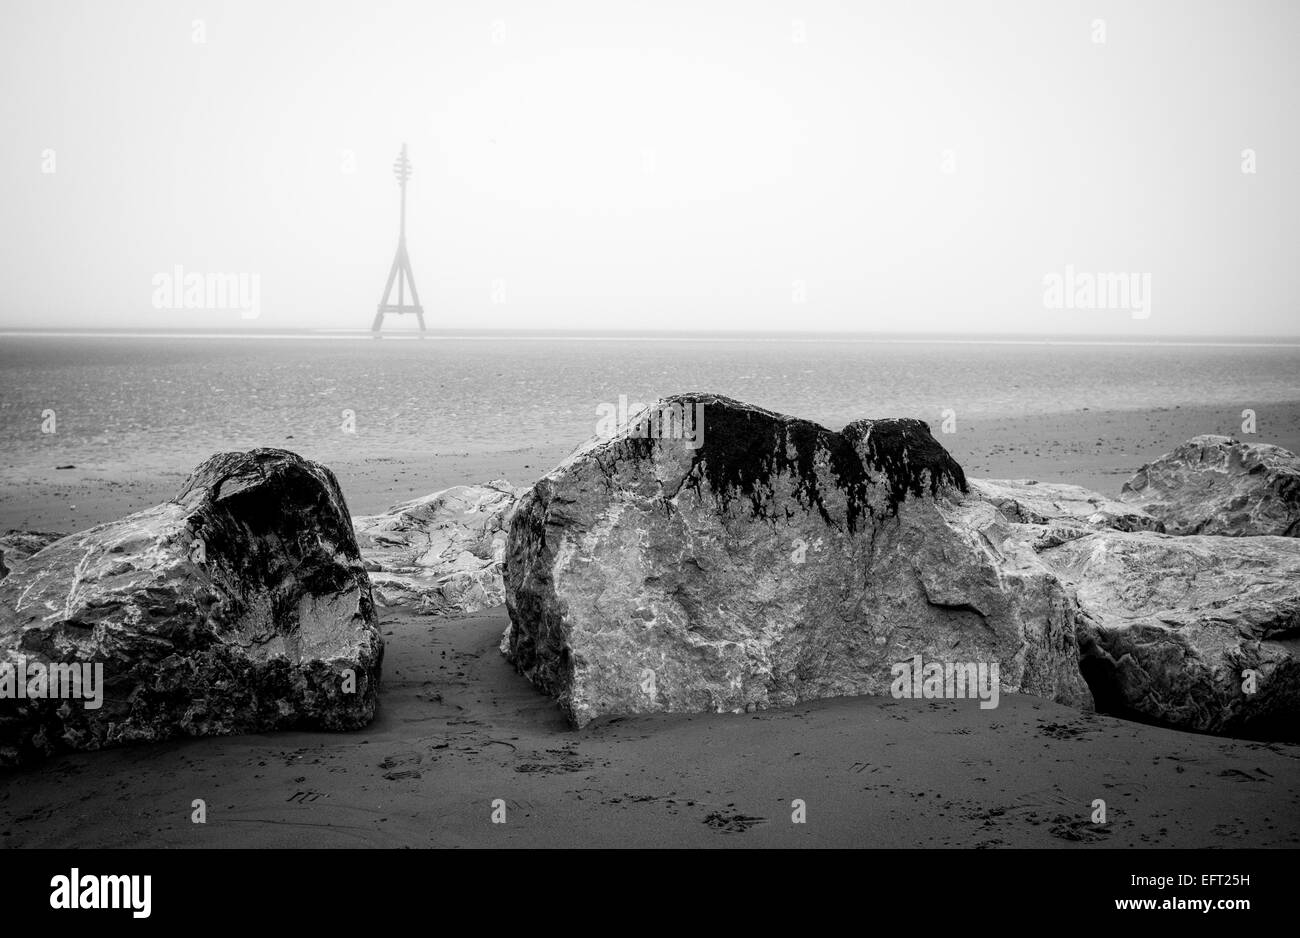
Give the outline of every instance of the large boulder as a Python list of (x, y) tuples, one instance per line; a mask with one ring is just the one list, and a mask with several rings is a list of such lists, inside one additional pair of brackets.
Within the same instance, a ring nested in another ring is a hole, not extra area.
[[(198, 467), (173, 501), (56, 541), (15, 565), (0, 585), (0, 682), (10, 681), (0, 705), (0, 764), (10, 765), (62, 749), (86, 750), (129, 741), (257, 732), (297, 727), (348, 731), (368, 724), (375, 712), (383, 651), (369, 586), (340, 487), (330, 470), (283, 450), (260, 449), (249, 452), (217, 454)], [(88, 700), (49, 698), (59, 669), (67, 692), (73, 675), (85, 677), (79, 696), (89, 698), (92, 683), (103, 698), (96, 708)], [(43, 672), (52, 679), (24, 698), (13, 697), (15, 676)], [(102, 685), (94, 681), (95, 666), (102, 666)]]
[(1079, 486), (1060, 483), (1044, 483), (1033, 480), (984, 480), (970, 479), (969, 484), (972, 492), (994, 504), (1009, 521), (1032, 524), (1063, 524), (1093, 528), (1111, 528), (1124, 531), (1164, 531), (1164, 525), (1141, 509), (1124, 504)]
[(1229, 538), (1109, 531), (1096, 532), (1045, 547), (1039, 554), (1076, 592), (1084, 612), (1079, 631), (1083, 668), (1100, 710), (1189, 730), (1269, 739), (1300, 740), (1300, 540), (1278, 537)]
[[(920, 655), (926, 663), (997, 663), (1003, 688), (1087, 708), (1092, 700), (1078, 668), (1075, 598), (1028, 545), (1006, 535), (1011, 525), (989, 500), (967, 496), (964, 473), (919, 420), (859, 420), (839, 432), (714, 395), (683, 395), (658, 403), (611, 438), (590, 441), (522, 496), (512, 516), (506, 555), (506, 597), (511, 623), (501, 647), (520, 672), (559, 702), (575, 726), (609, 714), (754, 710), (822, 697), (890, 693), (894, 665)], [(695, 413), (694, 433), (680, 431)]]
[(1158, 460), (1143, 466), (1121, 489), (1120, 500), (1161, 520), (1170, 534), (1186, 535), (1197, 534), (1239, 536), (1271, 535), (1300, 536), (1300, 457), (1276, 445), (1240, 442), (1228, 436), (1204, 435), (1194, 438)]
[(484, 484), (457, 486), (395, 506), (383, 514), (354, 518), (357, 541), (367, 568), (377, 602), (383, 606), (407, 606), (422, 614), (469, 613), (504, 603), (503, 567), (506, 539), (505, 518), (518, 493), (507, 481), (495, 481)]

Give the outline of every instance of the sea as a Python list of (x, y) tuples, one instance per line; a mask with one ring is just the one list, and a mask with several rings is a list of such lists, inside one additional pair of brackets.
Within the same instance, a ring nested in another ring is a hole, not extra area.
[(0, 332), (0, 465), (9, 470), (48, 465), (56, 435), (59, 453), (76, 453), (82, 463), (149, 465), (185, 472), (209, 452), (280, 445), (326, 461), (366, 453), (400, 456), (505, 452), (586, 439), (594, 433), (600, 406), (650, 401), (673, 392), (710, 391), (837, 428), (860, 417), (914, 416), (938, 426), (949, 411), (963, 421), (1083, 410), (1126, 411), (1194, 404), (1251, 407), (1300, 401), (1300, 342), (1154, 342), (1000, 339), (957, 337), (436, 334), (375, 339), (364, 333), (240, 334), (34, 333)]

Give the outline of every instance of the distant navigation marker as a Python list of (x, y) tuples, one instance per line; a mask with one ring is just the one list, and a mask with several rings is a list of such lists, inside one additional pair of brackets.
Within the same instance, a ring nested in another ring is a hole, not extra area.
[[(372, 326), (372, 332), (377, 338), (380, 334), (385, 313), (399, 314), (415, 313), (421, 333), (425, 332), (423, 309), (420, 304), (407, 251), (405, 235), (406, 201), (406, 184), (412, 172), (405, 142), (394, 165), (393, 170), (401, 188), (401, 208), (399, 242), (383, 295)], [(397, 285), (397, 304), (390, 303), (395, 280)], [(412, 304), (405, 303), (405, 288), (409, 284)]]

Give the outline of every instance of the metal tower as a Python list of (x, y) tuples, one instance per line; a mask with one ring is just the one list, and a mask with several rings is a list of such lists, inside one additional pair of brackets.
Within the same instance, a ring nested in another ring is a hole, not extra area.
[[(425, 332), (423, 309), (420, 304), (406, 246), (405, 228), (406, 210), (406, 184), (412, 172), (405, 142), (393, 167), (394, 174), (401, 188), (401, 207), (399, 241), (385, 289), (372, 326), (372, 332), (377, 338), (380, 334), (385, 313), (401, 314), (412, 313), (416, 315), (421, 333)], [(395, 280), (398, 294), (396, 305), (390, 302)], [(405, 288), (409, 283), (412, 304), (405, 303)]]

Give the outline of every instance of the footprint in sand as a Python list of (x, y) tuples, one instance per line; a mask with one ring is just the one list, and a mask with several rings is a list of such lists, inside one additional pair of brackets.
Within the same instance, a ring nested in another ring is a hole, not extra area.
[(297, 802), (301, 804), (306, 804), (317, 801), (320, 797), (327, 797), (326, 793), (319, 792), (312, 790), (304, 791), (298, 790), (285, 801), (292, 802)]
[(582, 756), (571, 748), (547, 749), (544, 754), (534, 751), (531, 756), (515, 765), (514, 770), (519, 773), (538, 774), (570, 773), (588, 770), (593, 766), (593, 760)]
[(1053, 836), (1070, 841), (1088, 843), (1095, 843), (1103, 841), (1111, 832), (1110, 827), (1093, 824), (1087, 819), (1071, 818), (1065, 815), (1058, 815), (1054, 820), (1054, 826), (1048, 830)]
[(880, 766), (872, 766), (868, 763), (856, 762), (850, 766), (848, 771), (855, 774), (861, 774), (870, 769), (870, 774), (876, 773), (880, 770)]
[(704, 819), (704, 823), (713, 829), (728, 833), (735, 833), (744, 832), (757, 825), (766, 822), (766, 818), (746, 816), (739, 814), (727, 814), (720, 812), (712, 812)]
[(423, 761), (420, 753), (412, 751), (403, 751), (386, 756), (380, 764), (380, 768), (386, 770), (383, 774), (383, 778), (394, 781), (421, 778), (422, 774), (418, 766)]
[(1081, 739), (1085, 734), (1093, 729), (1079, 724), (1045, 723), (1040, 721), (1038, 727), (1039, 733), (1056, 739)]

